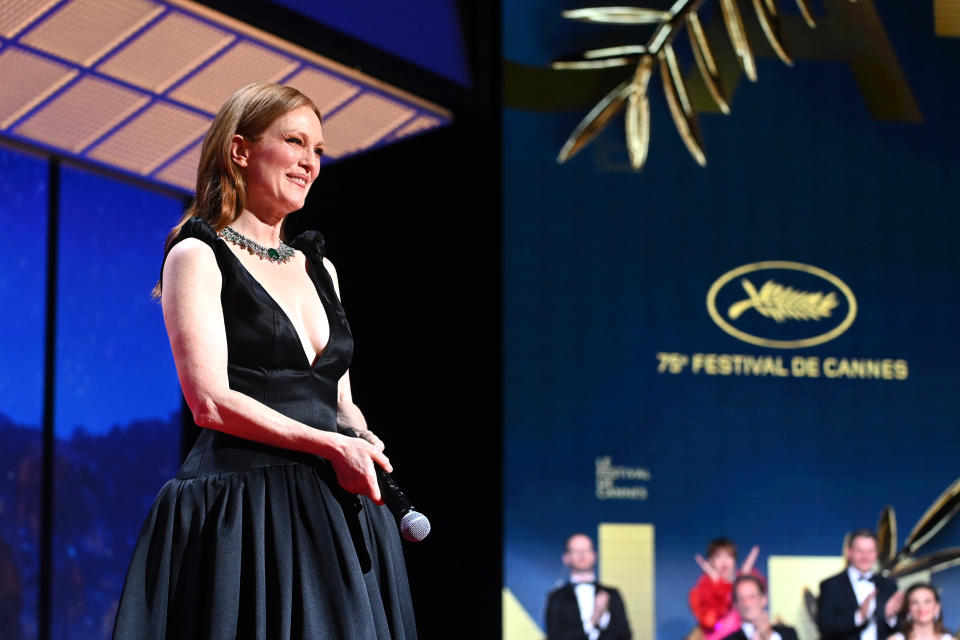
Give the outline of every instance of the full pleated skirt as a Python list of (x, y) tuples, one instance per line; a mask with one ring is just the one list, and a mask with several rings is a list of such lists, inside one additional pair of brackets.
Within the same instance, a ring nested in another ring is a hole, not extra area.
[(113, 640), (225, 640), (378, 639), (407, 640), (416, 638), (414, 616), (397, 526), (387, 509), (345, 494), (315, 465), (292, 463), (171, 480), (162, 488), (146, 520), (132, 558), (118, 611)]

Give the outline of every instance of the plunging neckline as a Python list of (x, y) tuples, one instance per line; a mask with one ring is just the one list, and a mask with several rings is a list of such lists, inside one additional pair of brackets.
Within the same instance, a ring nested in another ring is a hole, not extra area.
[[(331, 343), (333, 339), (334, 325), (330, 318), (330, 313), (325, 300), (315, 279), (311, 273), (315, 268), (308, 255), (303, 254), (308, 265), (308, 276), (313, 286), (328, 323), (328, 339), (324, 349), (317, 351), (312, 364), (304, 347), (304, 341), (289, 315), (260, 281), (246, 267), (224, 239), (217, 236), (217, 240), (223, 244), (243, 272), (259, 289), (280, 313), (299, 342), (300, 350), (309, 371), (316, 368), (325, 354), (329, 352)], [(313, 345), (312, 340), (308, 340), (309, 344)]]

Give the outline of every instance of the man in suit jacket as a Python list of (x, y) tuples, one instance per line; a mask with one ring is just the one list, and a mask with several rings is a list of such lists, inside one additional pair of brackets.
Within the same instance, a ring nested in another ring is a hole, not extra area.
[(768, 599), (764, 582), (754, 574), (745, 574), (738, 577), (733, 583), (733, 601), (741, 621), (741, 628), (735, 632), (725, 637), (724, 640), (797, 640), (797, 634), (793, 628), (781, 624), (771, 625), (767, 611)]
[(871, 530), (862, 529), (853, 532), (849, 537), (845, 554), (848, 562), (847, 570), (823, 581), (820, 586), (817, 604), (817, 623), (822, 640), (884, 640), (894, 632), (897, 622), (897, 614), (903, 602), (903, 594), (897, 590), (896, 582), (874, 572), (874, 566), (877, 560), (877, 538)]
[(568, 538), (562, 560), (570, 571), (570, 582), (549, 593), (546, 612), (547, 640), (628, 640), (632, 637), (623, 602), (617, 590), (597, 583), (594, 571), (596, 556), (591, 539), (584, 534), (575, 534)]

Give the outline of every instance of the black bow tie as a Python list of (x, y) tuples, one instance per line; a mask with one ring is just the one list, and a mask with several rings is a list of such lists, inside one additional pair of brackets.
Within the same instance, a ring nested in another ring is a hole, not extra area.
[(868, 572), (869, 573), (858, 573), (858, 581), (872, 581), (873, 579), (873, 574)]

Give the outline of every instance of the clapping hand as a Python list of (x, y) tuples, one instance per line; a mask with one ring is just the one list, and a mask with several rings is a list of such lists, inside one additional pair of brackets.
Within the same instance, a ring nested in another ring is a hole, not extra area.
[(766, 611), (763, 611), (755, 623), (755, 631), (754, 640), (769, 640), (773, 633), (774, 632), (770, 624), (768, 615)]
[(890, 619), (896, 617), (902, 607), (904, 599), (904, 591), (897, 591), (890, 597), (886, 603), (884, 613), (886, 619)]
[(873, 604), (877, 594), (877, 590), (875, 588), (863, 601), (860, 605), (859, 612), (860, 619), (864, 621), (869, 620), (870, 616), (870, 610)]
[(591, 622), (592, 626), (596, 627), (600, 620), (607, 611), (609, 607), (610, 597), (608, 592), (599, 588), (596, 594), (593, 614), (591, 618)]

